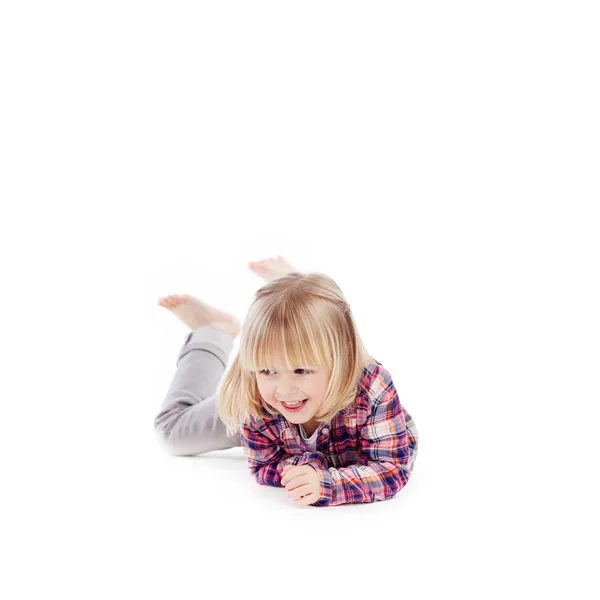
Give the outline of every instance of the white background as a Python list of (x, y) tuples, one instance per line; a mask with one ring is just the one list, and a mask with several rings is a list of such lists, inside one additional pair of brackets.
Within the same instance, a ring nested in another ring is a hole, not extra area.
[[(459, 598), (598, 598), (597, 446), (599, 339), (599, 146), (598, 21), (592, 2), (133, 2), (5, 2), (0, 9), (0, 241), (2, 252), (2, 572), (0, 594), (3, 598), (301, 598), (338, 597)], [(420, 447), (411, 482), (390, 501), (325, 508), (292, 506), (283, 489), (260, 487), (249, 474), (240, 448), (188, 458), (167, 456), (154, 439), (153, 422), (172, 378), (187, 328), (156, 300), (166, 294), (189, 293), (243, 318), (261, 281), (245, 264), (280, 253), (300, 269), (332, 275), (350, 303), (367, 349), (391, 372), (399, 395), (420, 430)]]

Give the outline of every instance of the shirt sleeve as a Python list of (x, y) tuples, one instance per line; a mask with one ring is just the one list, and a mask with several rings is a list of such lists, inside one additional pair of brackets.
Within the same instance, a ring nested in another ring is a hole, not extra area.
[(328, 464), (325, 455), (320, 452), (289, 453), (282, 448), (283, 443), (272, 429), (263, 422), (249, 422), (242, 425), (240, 433), (241, 446), (248, 460), (248, 467), (250, 472), (259, 484), (277, 487), (281, 487), (282, 472), (286, 464), (295, 465), (313, 464), (317, 468), (327, 469)]
[(323, 469), (319, 470), (321, 478), (320, 500), (312, 506), (330, 506), (348, 503), (368, 503), (392, 498), (408, 481), (416, 455), (416, 445), (413, 438), (409, 439), (404, 411), (392, 382), (374, 402), (366, 421), (360, 431), (361, 462), (347, 467)]

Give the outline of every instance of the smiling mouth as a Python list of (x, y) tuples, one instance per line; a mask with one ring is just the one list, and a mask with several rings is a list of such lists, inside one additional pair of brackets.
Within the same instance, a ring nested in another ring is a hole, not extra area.
[(285, 408), (292, 409), (298, 408), (300, 407), (308, 401), (308, 399), (304, 399), (304, 400), (295, 403), (291, 403), (281, 402), (281, 403)]

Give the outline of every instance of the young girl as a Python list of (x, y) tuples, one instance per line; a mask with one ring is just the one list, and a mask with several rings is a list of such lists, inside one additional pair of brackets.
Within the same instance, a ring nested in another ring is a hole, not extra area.
[[(249, 471), (260, 485), (285, 486), (289, 497), (299, 506), (332, 506), (347, 503), (364, 503), (392, 498), (409, 480), (418, 450), (418, 431), (411, 417), (401, 404), (390, 374), (380, 362), (368, 355), (360, 338), (350, 307), (336, 283), (324, 273), (299, 273), (291, 264), (280, 257), (250, 264), (251, 269), (269, 282), (256, 292), (242, 328), (238, 319), (187, 295), (162, 297), (158, 304), (172, 310), (192, 329), (178, 355), (177, 371), (154, 425), (161, 445), (171, 454), (188, 455), (241, 446), (248, 460)], [(241, 330), (240, 349), (227, 373), (223, 376), (233, 342)]]

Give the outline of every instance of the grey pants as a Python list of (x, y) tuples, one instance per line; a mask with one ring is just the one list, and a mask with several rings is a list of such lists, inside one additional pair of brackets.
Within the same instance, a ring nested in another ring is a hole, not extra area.
[(177, 370), (159, 412), (154, 421), (154, 428), (160, 444), (170, 454), (184, 456), (237, 447), (241, 446), (240, 431), (233, 436), (227, 436), (225, 426), (218, 415), (217, 390), (220, 381), (225, 371), (229, 355), (233, 347), (234, 339), (232, 335), (212, 325), (206, 325), (188, 334), (179, 354), (176, 364)]

